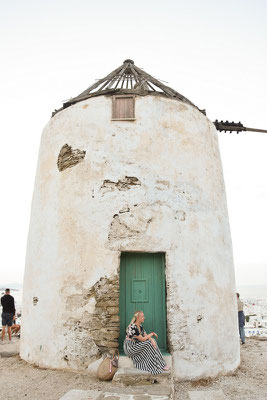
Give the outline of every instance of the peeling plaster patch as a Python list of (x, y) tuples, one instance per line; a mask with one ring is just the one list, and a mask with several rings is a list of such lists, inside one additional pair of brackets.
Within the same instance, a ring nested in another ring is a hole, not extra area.
[(141, 186), (141, 182), (138, 178), (134, 177), (125, 176), (123, 179), (119, 180), (116, 182), (109, 180), (104, 180), (102, 185), (100, 189), (104, 194), (115, 190), (124, 191), (128, 190), (135, 186)]
[(69, 311), (75, 311), (75, 313), (78, 309), (83, 309), (83, 312), (87, 312), (93, 309), (95, 305), (95, 299), (92, 297), (88, 299), (88, 290), (87, 290), (83, 288), (81, 293), (70, 294), (67, 298), (66, 301), (66, 309)]
[(39, 300), (38, 297), (33, 297), (33, 305), (36, 306)]
[[(187, 353), (187, 349), (191, 347), (191, 342), (189, 324), (189, 316), (183, 309), (183, 300), (176, 295), (178, 286), (177, 287), (177, 283), (172, 280), (167, 279), (166, 284), (167, 291), (168, 295), (167, 300), (167, 310), (169, 310), (169, 316), (167, 323), (167, 333), (169, 348), (171, 352), (179, 350)], [(180, 328), (177, 331), (177, 326)]]
[(86, 104), (81, 107), (84, 109), (86, 109), (88, 106), (88, 104)]
[(66, 309), (72, 311), (76, 309), (84, 306), (87, 302), (86, 298), (84, 298), (83, 294), (73, 294), (67, 298)]
[(178, 211), (175, 212), (175, 219), (179, 219), (179, 221), (185, 221), (186, 217), (186, 213), (183, 211), (178, 210)]
[(78, 328), (78, 324), (77, 324), (70, 327), (66, 336), (66, 344), (65, 348), (61, 350), (62, 358), (70, 368), (74, 367), (79, 369), (83, 369), (87, 368), (89, 363), (96, 359), (100, 357), (100, 354), (98, 348), (92, 339), (88, 335), (88, 331), (84, 330)]
[(149, 226), (153, 219), (150, 205), (144, 204), (144, 203), (139, 205), (139, 207), (134, 209), (134, 211), (120, 212), (120, 210), (118, 214), (114, 214), (112, 221), (110, 225), (110, 231), (109, 229), (108, 239), (111, 243), (115, 241), (119, 241), (123, 239), (136, 238), (140, 236), (140, 234), (146, 234)]
[(158, 184), (161, 184), (167, 187), (170, 187), (170, 182), (165, 180), (156, 180), (157, 185)]
[[(120, 239), (132, 237), (136, 237), (140, 232), (140, 230), (136, 229), (135, 229), (125, 222), (121, 220), (118, 214), (113, 215), (113, 220), (110, 227), (110, 232), (108, 236), (109, 240), (114, 239)], [(132, 214), (131, 217), (133, 217)]]
[(109, 240), (114, 239), (120, 239), (124, 238), (137, 236), (140, 232), (139, 230), (136, 230), (132, 228), (124, 222), (120, 220), (119, 216), (120, 215), (116, 214), (113, 216), (113, 220), (110, 227), (110, 232), (108, 236)]
[(86, 152), (86, 151), (81, 150), (77, 149), (73, 150), (72, 147), (67, 144), (65, 144), (61, 149), (58, 158), (57, 165), (60, 172), (66, 170), (64, 169), (70, 168), (76, 165), (84, 159)]
[(165, 189), (170, 187), (170, 182), (165, 180), (156, 180), (156, 184), (155, 188), (158, 190), (167, 190)]
[(123, 207), (119, 212), (120, 214), (128, 212), (130, 212), (130, 208), (126, 206), (127, 207)]
[(202, 315), (198, 315), (197, 318), (197, 323), (199, 323), (203, 318), (203, 316)]

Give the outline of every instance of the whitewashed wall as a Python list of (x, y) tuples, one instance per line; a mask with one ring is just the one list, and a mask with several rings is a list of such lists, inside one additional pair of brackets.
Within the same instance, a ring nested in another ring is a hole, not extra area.
[[(167, 312), (168, 338), (173, 357), (175, 377), (194, 379), (230, 371), (237, 367), (240, 360), (236, 308), (234, 273), (231, 242), (223, 177), (216, 130), (213, 124), (196, 109), (176, 100), (150, 96), (136, 98), (136, 122), (111, 121), (111, 98), (100, 96), (77, 104), (59, 113), (49, 121), (43, 132), (33, 199), (25, 270), (21, 348), (21, 358), (45, 367), (84, 369), (99, 356), (98, 347), (87, 329), (94, 324), (95, 298), (87, 294), (101, 278), (115, 279), (118, 275), (121, 251), (166, 252)], [(57, 166), (58, 154), (64, 144), (86, 151), (84, 161), (59, 173)], [(129, 185), (123, 190), (115, 183), (128, 181), (125, 177), (136, 177), (140, 185)]]

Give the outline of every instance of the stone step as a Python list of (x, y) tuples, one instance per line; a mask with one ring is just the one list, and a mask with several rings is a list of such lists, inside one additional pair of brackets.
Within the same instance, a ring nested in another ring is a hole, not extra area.
[(164, 384), (169, 384), (171, 385), (170, 381), (171, 375), (171, 371), (165, 371), (160, 374), (154, 375), (148, 372), (142, 371), (135, 368), (118, 368), (118, 369), (113, 378), (113, 384), (121, 384), (125, 386), (148, 385), (155, 383)]
[[(157, 375), (152, 375), (151, 373), (139, 370), (135, 368), (133, 362), (128, 356), (122, 355), (119, 359), (119, 367), (116, 373), (113, 378), (113, 384), (121, 384), (125, 386), (150, 385), (148, 384), (159, 383), (165, 385), (170, 383), (171, 371), (167, 371)], [(172, 359), (171, 355), (165, 355), (164, 358), (167, 364), (171, 369), (172, 365)]]

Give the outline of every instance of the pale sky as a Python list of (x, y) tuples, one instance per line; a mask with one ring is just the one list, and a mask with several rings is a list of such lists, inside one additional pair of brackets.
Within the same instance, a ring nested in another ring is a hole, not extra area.
[[(127, 58), (133, 59), (136, 65), (157, 78), (162, 80), (188, 98), (200, 108), (207, 109), (207, 118), (240, 121), (246, 126), (267, 129), (266, 94), (267, 72), (267, 1), (263, 0), (186, 0), (147, 0), (127, 2), (120, 0), (104, 1), (74, 0), (17, 0), (10, 2), (0, 0), (0, 38), (1, 138), (2, 142), (1, 163), (1, 216), (2, 238), (0, 283), (22, 282), (31, 204), (41, 133), (53, 110), (61, 107), (63, 101), (80, 93), (90, 85), (116, 68)], [(238, 134), (218, 133), (224, 172), (234, 253), (237, 285), (248, 284), (267, 284), (267, 133), (244, 133)]]

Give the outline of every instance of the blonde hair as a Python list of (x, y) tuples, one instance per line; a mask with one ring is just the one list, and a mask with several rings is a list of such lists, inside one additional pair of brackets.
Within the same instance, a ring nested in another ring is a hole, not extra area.
[(142, 310), (138, 310), (134, 313), (133, 317), (130, 322), (126, 329), (126, 333), (128, 330), (128, 329), (132, 323), (133, 324), (135, 321), (136, 323), (136, 320), (139, 314), (144, 312)]

